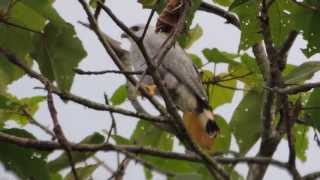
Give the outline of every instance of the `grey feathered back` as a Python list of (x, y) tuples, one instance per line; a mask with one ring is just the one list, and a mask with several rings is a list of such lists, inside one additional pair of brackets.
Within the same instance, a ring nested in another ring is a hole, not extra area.
[[(208, 100), (203, 86), (199, 75), (191, 59), (186, 52), (182, 49), (177, 42), (174, 47), (172, 47), (164, 58), (159, 68), (160, 75), (163, 77), (164, 81), (169, 88), (174, 88), (178, 86), (178, 83), (183, 83), (191, 92), (197, 96), (199, 100), (202, 100), (204, 104), (208, 105)], [(163, 51), (162, 45), (167, 38), (166, 34), (160, 33), (154, 33), (154, 27), (149, 27), (149, 28), (144, 40), (144, 44), (147, 52), (153, 61), (154, 59), (153, 57), (157, 55)], [(147, 66), (143, 57), (141, 53), (135, 43), (131, 39), (131, 48), (130, 53), (131, 59), (136, 70), (145, 70)], [(152, 78), (150, 76), (146, 76), (143, 80), (144, 83), (149, 84), (152, 82)], [(141, 29), (134, 33), (139, 36), (142, 34), (144, 27), (141, 25)]]

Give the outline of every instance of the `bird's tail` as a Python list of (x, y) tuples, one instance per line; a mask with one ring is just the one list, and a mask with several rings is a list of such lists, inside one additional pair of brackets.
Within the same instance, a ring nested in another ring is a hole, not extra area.
[(183, 113), (183, 117), (184, 123), (189, 134), (193, 140), (197, 143), (204, 149), (209, 151), (213, 151), (213, 145), (214, 139), (218, 133), (219, 132), (219, 128), (214, 120), (214, 118), (213, 113), (209, 110), (205, 109), (201, 112), (185, 112)]

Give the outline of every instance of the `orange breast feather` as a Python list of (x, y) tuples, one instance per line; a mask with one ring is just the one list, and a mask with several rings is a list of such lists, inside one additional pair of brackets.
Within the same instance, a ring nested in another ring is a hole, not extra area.
[(200, 121), (200, 119), (198, 119), (198, 114), (194, 112), (184, 112), (183, 117), (184, 123), (189, 134), (194, 141), (198, 144), (205, 150), (212, 152), (213, 150), (213, 143), (214, 137), (210, 137), (206, 132)]

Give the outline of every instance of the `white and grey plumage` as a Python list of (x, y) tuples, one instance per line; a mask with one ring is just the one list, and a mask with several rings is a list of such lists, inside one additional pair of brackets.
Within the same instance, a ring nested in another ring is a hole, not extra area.
[[(197, 112), (202, 125), (209, 135), (215, 135), (218, 128), (213, 118), (213, 115), (209, 106), (208, 99), (203, 86), (198, 72), (188, 54), (182, 49), (178, 43), (170, 49), (162, 61), (158, 70), (166, 87), (167, 87), (177, 106), (184, 112)], [(155, 27), (150, 26), (146, 34), (143, 42), (146, 50), (150, 58), (154, 61), (154, 56), (161, 54), (165, 50), (161, 47), (167, 38), (166, 34), (160, 33), (155, 33)], [(130, 52), (130, 60), (131, 60), (135, 70), (139, 70), (146, 71), (147, 65), (143, 56), (135, 42), (125, 34), (124, 37), (128, 37), (131, 44)], [(143, 34), (145, 25), (137, 25), (130, 28), (133, 33), (139, 37)], [(141, 82), (144, 84), (154, 84), (150, 75), (146, 75)], [(154, 63), (158, 65), (158, 62)]]

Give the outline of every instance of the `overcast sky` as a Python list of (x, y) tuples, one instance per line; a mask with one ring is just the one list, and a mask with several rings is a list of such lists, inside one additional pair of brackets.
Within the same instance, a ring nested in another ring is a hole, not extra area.
[[(86, 22), (86, 17), (77, 0), (56, 0), (55, 6), (63, 18), (74, 25), (79, 37), (88, 53), (86, 59), (81, 62), (80, 67), (86, 70), (104, 70), (117, 69), (113, 63), (100, 44), (94, 34), (87, 29), (76, 23), (80, 20)], [(90, 134), (96, 131), (101, 131), (109, 127), (111, 121), (109, 115), (104, 112), (93, 111), (78, 105), (71, 103), (65, 104), (56, 98), (56, 102), (58, 109), (59, 120), (68, 139), (72, 141), (78, 141)], [(204, 34), (202, 38), (194, 44), (194, 46), (187, 51), (200, 55), (203, 48), (218, 48), (221, 50), (236, 53), (239, 44), (240, 34), (238, 30), (232, 26), (225, 24), (223, 19), (213, 15), (200, 12), (195, 15), (194, 24), (198, 24), (204, 29)], [(73, 85), (72, 92), (90, 99), (104, 103), (103, 92), (111, 95), (117, 87), (125, 82), (125, 79), (120, 75), (109, 74), (101, 76), (77, 76)], [(136, 0), (107, 0), (107, 4), (120, 19), (128, 26), (145, 23), (150, 11), (142, 9)], [(320, 152), (312, 138), (313, 134), (310, 130), (309, 134), (310, 138), (309, 144), (310, 148), (307, 152), (308, 161), (304, 163), (298, 162), (298, 169), (305, 173), (319, 170)], [(21, 97), (43, 94), (43, 92), (32, 88), (40, 85), (36, 81), (25, 77), (10, 86), (10, 91)], [(126, 137), (129, 137), (137, 121), (124, 116), (117, 115), (118, 133)], [(108, 34), (116, 39), (120, 40), (121, 30), (108, 18), (103, 15), (100, 20), (102, 29)], [(301, 64), (305, 58), (299, 49), (306, 45), (300, 37), (289, 54), (289, 63)], [(224, 116), (228, 122), (233, 114), (229, 111), (234, 110), (242, 96), (238, 91), (232, 103), (219, 108), (216, 112)], [(126, 179), (144, 179), (143, 169), (134, 163), (131, 163), (125, 175)], [(52, 128), (45, 102), (36, 115), (36, 119), (48, 127)], [(286, 172), (274, 168), (270, 168), (265, 179), (291, 179)], [(275, 154), (274, 158), (283, 160), (287, 159), (288, 153), (286, 141), (283, 141)], [(114, 153), (99, 153), (99, 156), (111, 167), (115, 168), (115, 157)], [(94, 179), (100, 180), (105, 179), (110, 175), (106, 171), (101, 168), (94, 174)], [(32, 126), (28, 125), (28, 129), (32, 130), (36, 136), (42, 139), (50, 138), (40, 130)], [(10, 180), (15, 178), (7, 173), (2, 173), (3, 169), (1, 166), (0, 171), (0, 180)], [(236, 167), (242, 174), (246, 174), (246, 165)], [(249, 155), (255, 155), (259, 146), (258, 142), (255, 147), (249, 153)], [(219, 64), (218, 69), (221, 71), (226, 67)], [(129, 103), (124, 103), (123, 107), (130, 109)], [(233, 139), (232, 149), (237, 150)], [(128, 43), (124, 41), (124, 47), (128, 47)], [(157, 175), (155, 179), (165, 179)], [(155, 17), (152, 24), (155, 24)]]

